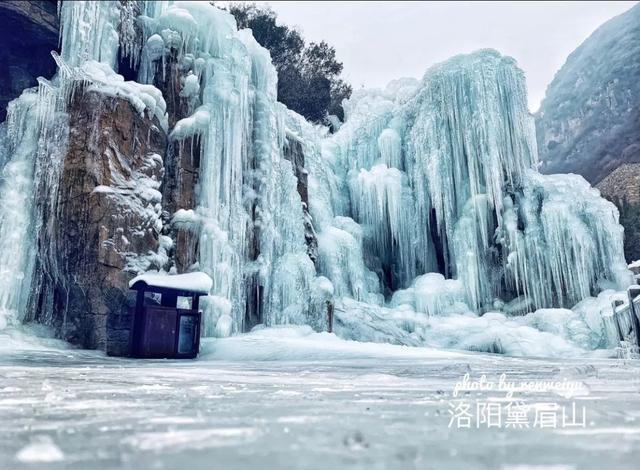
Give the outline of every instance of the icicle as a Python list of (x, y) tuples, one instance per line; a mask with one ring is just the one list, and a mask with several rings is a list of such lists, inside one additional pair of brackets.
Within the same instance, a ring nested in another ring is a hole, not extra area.
[(120, 3), (120, 18), (118, 32), (120, 52), (121, 56), (129, 59), (130, 66), (135, 69), (139, 63), (142, 44), (136, 26), (136, 22), (140, 12), (140, 6), (138, 1), (126, 1)]
[[(512, 310), (572, 304), (603, 289), (622, 286), (630, 280), (622, 255), (622, 234), (616, 211), (581, 179), (573, 176), (542, 177), (534, 171), (537, 155), (531, 117), (527, 112), (524, 76), (512, 60), (489, 50), (454, 58), (429, 70), (421, 82), (409, 79), (396, 80), (383, 90), (357, 91), (345, 105), (346, 123), (331, 137), (276, 102), (276, 74), (268, 52), (257, 44), (249, 31), (238, 31), (233, 16), (205, 2), (145, 2), (141, 7), (133, 2), (63, 2), (59, 7), (62, 53), (54, 56), (60, 70), (53, 80), (39, 79), (38, 90), (26, 92), (10, 106), (0, 161), (0, 275), (9, 282), (0, 283), (0, 327), (21, 317), (32, 277), (35, 234), (46, 230), (44, 214), (55, 209), (55, 196), (66, 131), (65, 111), (77, 84), (128, 100), (140, 112), (156, 118), (169, 133), (165, 99), (151, 84), (160, 61), (163, 75), (168, 67), (167, 52), (175, 53), (184, 79), (180, 93), (191, 113), (169, 131), (177, 147), (187, 138), (198, 139), (201, 155), (196, 209), (173, 214), (174, 223), (199, 233), (199, 267), (214, 278), (213, 295), (203, 301), (206, 334), (224, 336), (245, 330), (245, 312), (257, 308), (265, 324), (306, 323), (320, 327), (332, 296), (354, 298), (343, 304), (390, 315), (391, 309), (370, 307), (388, 302), (401, 317), (408, 311), (423, 317), (487, 310), (496, 306)], [(139, 83), (127, 82), (114, 72), (119, 54), (140, 63)], [(312, 221), (318, 243), (316, 266), (307, 253), (304, 222)], [(160, 212), (158, 182), (140, 182), (156, 217)], [(304, 150), (304, 170), (283, 157), (291, 141)], [(145, 260), (132, 268), (143, 270), (164, 262), (171, 243), (163, 237), (157, 261)], [(44, 246), (44, 272), (56, 273), (57, 267), (51, 264)], [(110, 190), (136, 191), (125, 180)]]
[(106, 1), (63, 1), (59, 7), (60, 25), (60, 43), (63, 59), (72, 67), (78, 66), (87, 60), (95, 60), (109, 65), (112, 69), (116, 69), (119, 40), (117, 29), (120, 17), (120, 2), (116, 0)]
[[(340, 204), (340, 197), (323, 196), (314, 210), (322, 219), (321, 236), (333, 222), (326, 214), (351, 216), (362, 225), (366, 266), (376, 271), (387, 292), (409, 284), (413, 276), (436, 270), (461, 282), (469, 305), (479, 312), (512, 300), (506, 308), (568, 306), (604, 288), (623, 287), (630, 279), (623, 260), (621, 231), (614, 208), (573, 176), (542, 177), (535, 172), (537, 153), (532, 119), (527, 109), (524, 77), (513, 60), (489, 49), (468, 55), (455, 57), (428, 70), (419, 86), (410, 81), (396, 81), (383, 90), (359, 91), (345, 104), (346, 122), (324, 145), (324, 157), (332, 177), (316, 172), (325, 184), (335, 178), (335, 192), (344, 192), (345, 181), (349, 186), (350, 204)], [(344, 273), (320, 271), (334, 282), (338, 295), (344, 295)]]
[[(508, 202), (505, 221), (500, 228), (508, 262), (508, 271), (512, 277), (514, 286), (531, 298), (535, 307), (562, 306), (571, 306), (583, 298), (596, 294), (599, 290), (629, 284), (631, 280), (622, 256), (623, 232), (618, 223), (618, 213), (615, 206), (602, 198), (584, 179), (576, 175), (558, 175), (544, 176), (531, 171), (526, 174), (524, 192), (517, 197), (518, 207)], [(515, 212), (517, 208), (523, 215), (522, 229), (517, 228)]]
[[(306, 253), (303, 208), (292, 166), (283, 156), (287, 110), (276, 102), (276, 74), (268, 52), (257, 43), (249, 31), (236, 31), (235, 21), (231, 15), (205, 2), (182, 2), (158, 8), (145, 7), (143, 22), (146, 40), (141, 56), (140, 75), (142, 81), (151, 82), (155, 68), (154, 64), (170, 47), (178, 51), (178, 59), (186, 76), (181, 94), (185, 97), (200, 96), (203, 102), (191, 115), (179, 121), (171, 132), (171, 138), (179, 141), (196, 135), (202, 138), (198, 205), (195, 212), (200, 223), (199, 266), (213, 277), (213, 299), (203, 301), (206, 310), (205, 334), (225, 335), (243, 330), (245, 311), (255, 288), (260, 290), (258, 305), (251, 306), (259, 309), (266, 324), (308, 322), (312, 308), (310, 302), (316, 270)], [(250, 258), (250, 248), (258, 254), (256, 259)]]
[(27, 90), (20, 97), (9, 104), (8, 111), (8, 145), (0, 151), (10, 155), (0, 175), (0, 258), (0, 330), (9, 324), (18, 322), (24, 314), (24, 310), (29, 294), (34, 258), (30, 256), (35, 244), (33, 218), (32, 214), (34, 205), (34, 167), (38, 144), (40, 116), (44, 111), (39, 108), (38, 94), (32, 90)]
[(397, 131), (388, 127), (387, 129), (383, 130), (378, 138), (378, 145), (382, 160), (387, 166), (395, 168), (402, 169), (402, 163), (401, 159), (402, 155), (401, 150), (401, 139)]
[(381, 262), (384, 268), (392, 271), (392, 287), (406, 287), (416, 276), (419, 263), (418, 255), (420, 251), (412, 242), (416, 237), (413, 215), (410, 208), (414, 206), (413, 198), (405, 177), (398, 169), (381, 164), (373, 167), (370, 171), (362, 170), (350, 179), (350, 191), (354, 218), (367, 229), (366, 246)]

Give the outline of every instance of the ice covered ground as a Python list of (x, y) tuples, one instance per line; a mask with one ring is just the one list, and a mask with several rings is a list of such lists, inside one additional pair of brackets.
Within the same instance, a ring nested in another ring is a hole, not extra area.
[[(55, 341), (39, 340), (11, 329), (0, 334), (0, 466), (4, 469), (171, 468), (207, 469), (216, 468), (306, 468), (535, 469), (636, 468), (640, 458), (640, 362), (599, 358), (530, 359), (344, 341), (326, 334), (310, 334), (301, 329), (263, 330), (222, 340), (206, 340), (201, 358), (195, 361), (145, 361), (108, 358), (96, 352), (65, 349)], [(586, 427), (526, 428), (487, 427), (460, 429), (449, 425), (452, 407), (464, 403), (505, 403), (505, 394), (496, 390), (464, 392), (454, 399), (454, 387), (467, 372), (473, 380), (484, 374), (494, 382), (502, 372), (512, 381), (550, 380), (582, 384), (581, 392), (571, 398), (559, 391), (516, 393), (517, 400), (539, 408), (546, 402), (566, 406), (574, 402), (586, 409)]]

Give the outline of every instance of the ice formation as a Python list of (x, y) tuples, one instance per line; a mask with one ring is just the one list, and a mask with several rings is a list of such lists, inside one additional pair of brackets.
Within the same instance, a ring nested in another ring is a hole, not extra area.
[[(324, 187), (311, 195), (311, 212), (318, 224), (321, 271), (333, 281), (339, 297), (337, 315), (343, 325), (342, 335), (352, 338), (526, 354), (543, 353), (522, 344), (532, 341), (551, 343), (550, 335), (559, 335), (569, 341), (564, 347), (558, 342), (558, 353), (571, 343), (582, 348), (613, 347), (604, 319), (611, 307), (598, 310), (599, 323), (589, 319), (583, 302), (572, 311), (553, 307), (570, 307), (606, 288), (622, 289), (632, 281), (622, 255), (623, 234), (615, 207), (605, 200), (578, 175), (543, 176), (536, 172), (537, 156), (532, 119), (527, 110), (524, 77), (513, 60), (489, 50), (455, 58), (431, 68), (420, 83), (408, 80), (394, 81), (386, 90), (358, 91), (345, 105), (347, 119), (339, 131), (322, 142), (321, 164), (309, 166), (315, 187)], [(540, 336), (532, 328), (546, 332), (544, 324), (535, 319), (545, 316), (565, 325)], [(364, 263), (358, 266), (351, 257), (362, 251)], [(348, 220), (350, 229), (345, 234), (343, 220)], [(510, 317), (530, 313), (519, 319)]]
[(25, 90), (20, 97), (9, 103), (6, 122), (0, 126), (6, 134), (0, 145), (0, 202), (0, 268), (0, 328), (8, 324), (18, 323), (25, 315), (32, 290), (37, 288), (38, 279), (43, 273), (35, 270), (36, 263), (55, 271), (56, 265), (47, 265), (47, 260), (35, 260), (36, 247), (41, 231), (46, 229), (45, 214), (55, 206), (60, 165), (66, 148), (67, 124), (65, 110), (71, 91), (68, 68), (61, 68), (57, 79), (50, 82), (40, 76), (38, 88)]
[(519, 298), (527, 311), (554, 306), (570, 306), (606, 287), (623, 287), (631, 280), (621, 255), (622, 237), (617, 211), (582, 179), (573, 175), (542, 176), (535, 171), (536, 157), (535, 137), (531, 117), (527, 111), (524, 78), (513, 60), (488, 50), (452, 59), (429, 70), (419, 85), (393, 83), (389, 90), (356, 93), (347, 107), (347, 121), (325, 147), (327, 161), (336, 160), (348, 179), (349, 208), (335, 206), (339, 216), (351, 215), (362, 227), (365, 250), (374, 257), (367, 265), (378, 272), (387, 291), (408, 286), (417, 275), (433, 271), (460, 282), (466, 292), (463, 300), (475, 311), (491, 310), (495, 303)]
[(24, 310), (29, 290), (34, 260), (29, 259), (29, 252), (32, 248), (34, 241), (30, 235), (30, 222), (33, 205), (32, 193), (34, 174), (33, 155), (37, 152), (38, 96), (35, 92), (26, 92), (17, 100), (11, 103), (8, 110), (8, 121), (5, 125), (8, 135), (2, 143), (3, 147), (0, 151), (5, 156), (12, 154), (1, 170), (0, 190), (0, 248), (2, 255), (0, 259), (0, 277), (2, 281), (0, 289), (0, 329)]
[[(43, 276), (58, 278), (58, 267), (53, 257), (49, 257), (50, 246), (45, 242), (50, 219), (46, 214), (55, 213), (60, 170), (66, 147), (68, 129), (67, 106), (77, 86), (82, 85), (129, 99), (139, 112), (162, 113), (164, 102), (159, 92), (146, 85), (125, 81), (113, 71), (121, 42), (117, 32), (117, 27), (124, 27), (121, 21), (132, 21), (132, 17), (122, 14), (120, 2), (60, 2), (61, 54), (51, 53), (58, 66), (58, 73), (50, 80), (39, 76), (37, 88), (25, 90), (21, 96), (9, 104), (6, 126), (7, 136), (0, 151), (3, 155), (0, 173), (0, 247), (5, 255), (0, 257), (0, 325), (19, 322), (32, 306), (28, 305)], [(140, 198), (156, 197), (158, 193), (151, 182), (144, 182), (143, 187), (130, 188), (136, 181), (125, 181), (108, 188), (96, 188), (120, 194), (124, 185), (128, 196), (133, 191), (141, 190)], [(40, 257), (36, 260), (37, 246), (41, 241), (44, 248)]]
[[(65, 104), (77, 80), (111, 96), (127, 98), (139, 112), (159, 119), (176, 146), (193, 136), (199, 138), (201, 166), (196, 208), (170, 214), (172, 224), (199, 231), (198, 268), (213, 279), (211, 294), (204, 302), (206, 335), (226, 336), (246, 330), (245, 310), (258, 308), (265, 326), (294, 323), (322, 326), (328, 303), (336, 302), (338, 332), (347, 338), (536, 355), (549, 343), (564, 354), (576, 347), (607, 347), (601, 323), (585, 319), (581, 304), (573, 310), (566, 309), (606, 288), (621, 289), (631, 280), (622, 255), (622, 236), (617, 211), (581, 178), (573, 175), (542, 176), (536, 172), (537, 152), (532, 121), (527, 109), (524, 77), (513, 60), (491, 50), (455, 57), (430, 69), (421, 81), (406, 79), (394, 81), (384, 90), (358, 91), (345, 104), (346, 122), (331, 136), (276, 102), (277, 76), (268, 52), (258, 45), (249, 30), (238, 31), (233, 16), (205, 2), (143, 2), (138, 10), (129, 2), (61, 2), (61, 46), (58, 75), (50, 82), (42, 78), (38, 91), (29, 90), (11, 104), (0, 154), (0, 253), (13, 253), (0, 258), (0, 324), (18, 320), (24, 313), (34, 274), (33, 248), (45, 209), (33, 201), (34, 190), (53, 191), (59, 155), (64, 147), (64, 122)], [(186, 75), (179, 95), (189, 100), (191, 115), (169, 127), (163, 95), (151, 83), (169, 49), (177, 51), (180, 68)], [(305, 211), (291, 162), (284, 157), (288, 141), (302, 145), (308, 177), (309, 214), (317, 240), (317, 261), (310, 258), (305, 241)], [(127, 81), (116, 72), (119, 58), (126, 57), (139, 68), (137, 82)], [(149, 185), (135, 184), (151, 197), (154, 211), (159, 211), (159, 181)], [(140, 274), (151, 265), (133, 264), (128, 267)], [(116, 185), (95, 190), (120, 193)], [(541, 343), (535, 348), (522, 346), (528, 342)]]
[[(201, 93), (202, 103), (191, 116), (177, 122), (170, 135), (176, 142), (196, 134), (202, 139), (200, 193), (195, 215), (200, 222), (199, 266), (213, 277), (213, 302), (205, 302), (209, 327), (204, 330), (218, 334), (242, 331), (246, 306), (250, 300), (253, 280), (258, 279), (254, 289), (261, 288), (260, 306), (263, 320), (267, 325), (282, 323), (306, 323), (314, 304), (312, 297), (316, 270), (305, 249), (302, 205), (290, 163), (283, 158), (287, 110), (276, 102), (276, 74), (267, 51), (258, 45), (249, 31), (237, 31), (234, 19), (227, 13), (200, 2), (183, 2), (166, 7), (159, 6), (143, 21), (147, 40), (140, 57), (153, 57), (161, 41), (178, 43), (184, 68), (192, 67), (192, 73), (187, 76), (181, 93), (186, 97)], [(254, 232), (258, 234), (259, 256), (252, 260), (248, 247)], [(140, 70), (151, 69), (143, 63)]]

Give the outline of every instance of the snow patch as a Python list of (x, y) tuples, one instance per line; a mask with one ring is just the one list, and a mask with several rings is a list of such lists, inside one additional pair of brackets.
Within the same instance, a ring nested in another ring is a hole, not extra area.
[(150, 287), (167, 288), (179, 290), (185, 290), (203, 294), (209, 294), (213, 285), (213, 281), (206, 273), (196, 272), (174, 275), (170, 275), (163, 273), (155, 273), (147, 272), (132, 279), (129, 283), (129, 287), (132, 288), (138, 283), (143, 283)]
[(15, 459), (23, 463), (50, 463), (63, 461), (65, 457), (63, 453), (50, 436), (44, 435), (39, 436), (34, 436), (31, 443), (27, 445), (17, 452), (15, 456)]
[(146, 110), (150, 116), (157, 118), (164, 131), (168, 133), (168, 117), (166, 111), (166, 104), (161, 92), (157, 88), (152, 85), (142, 84), (132, 81), (125, 81), (122, 76), (114, 72), (109, 65), (95, 61), (90, 60), (82, 64), (80, 69), (86, 79), (90, 81), (89, 90), (97, 91), (108, 96), (118, 97), (127, 100), (142, 116)]
[(294, 361), (309, 360), (333, 360), (365, 358), (447, 358), (462, 357), (458, 353), (441, 351), (425, 348), (415, 348), (385, 344), (378, 344), (344, 340), (331, 333), (317, 333), (307, 326), (282, 326), (260, 329), (249, 333), (221, 339), (209, 340), (203, 340), (200, 358), (207, 359), (240, 361), (271, 360), (281, 361), (286, 360)]

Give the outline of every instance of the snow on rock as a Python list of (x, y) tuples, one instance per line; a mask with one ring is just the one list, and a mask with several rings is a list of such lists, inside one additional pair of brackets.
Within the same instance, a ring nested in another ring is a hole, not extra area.
[(174, 275), (170, 275), (158, 272), (156, 273), (149, 272), (139, 275), (132, 279), (129, 283), (129, 288), (135, 288), (139, 282), (151, 287), (166, 288), (180, 290), (191, 291), (202, 294), (209, 294), (213, 285), (213, 281), (206, 273), (200, 272), (196, 272)]
[(125, 81), (122, 76), (114, 72), (110, 66), (100, 62), (90, 60), (82, 64), (80, 68), (83, 77), (90, 82), (88, 89), (98, 91), (104, 95), (123, 98), (130, 102), (139, 113), (143, 115), (145, 111), (152, 117), (156, 117), (164, 130), (167, 131), (168, 127), (166, 108), (166, 104), (161, 92), (157, 88), (152, 85), (142, 84), (132, 81)]
[(191, 73), (185, 79), (183, 87), (181, 91), (180, 96), (187, 97), (191, 97), (195, 95), (199, 92), (200, 88), (198, 78), (195, 74)]
[(170, 137), (177, 140), (184, 139), (203, 132), (207, 129), (211, 118), (208, 105), (202, 105), (190, 116), (179, 121), (176, 124), (171, 132)]
[[(125, 174), (121, 173), (116, 161), (110, 160), (107, 163), (111, 177), (110, 185), (97, 185), (92, 192), (104, 195), (120, 206), (120, 215), (130, 217), (139, 221), (139, 225), (132, 228), (135, 234), (139, 235), (150, 227), (157, 233), (160, 233), (163, 227), (162, 217), (162, 194), (160, 190), (164, 170), (162, 157), (156, 153), (149, 152), (141, 157), (141, 162)], [(165, 236), (158, 236), (159, 243), (158, 250), (150, 250), (144, 253), (135, 252), (127, 253), (127, 271), (137, 274), (153, 268), (164, 267), (168, 261), (168, 251), (172, 243), (171, 239)]]
[(314, 285), (317, 296), (322, 298), (328, 300), (332, 298), (334, 294), (334, 287), (330, 280), (323, 276), (317, 276), (314, 281)]
[(180, 227), (190, 229), (194, 229), (198, 228), (200, 223), (200, 219), (197, 213), (192, 209), (180, 209), (175, 212), (171, 220), (171, 224)]

